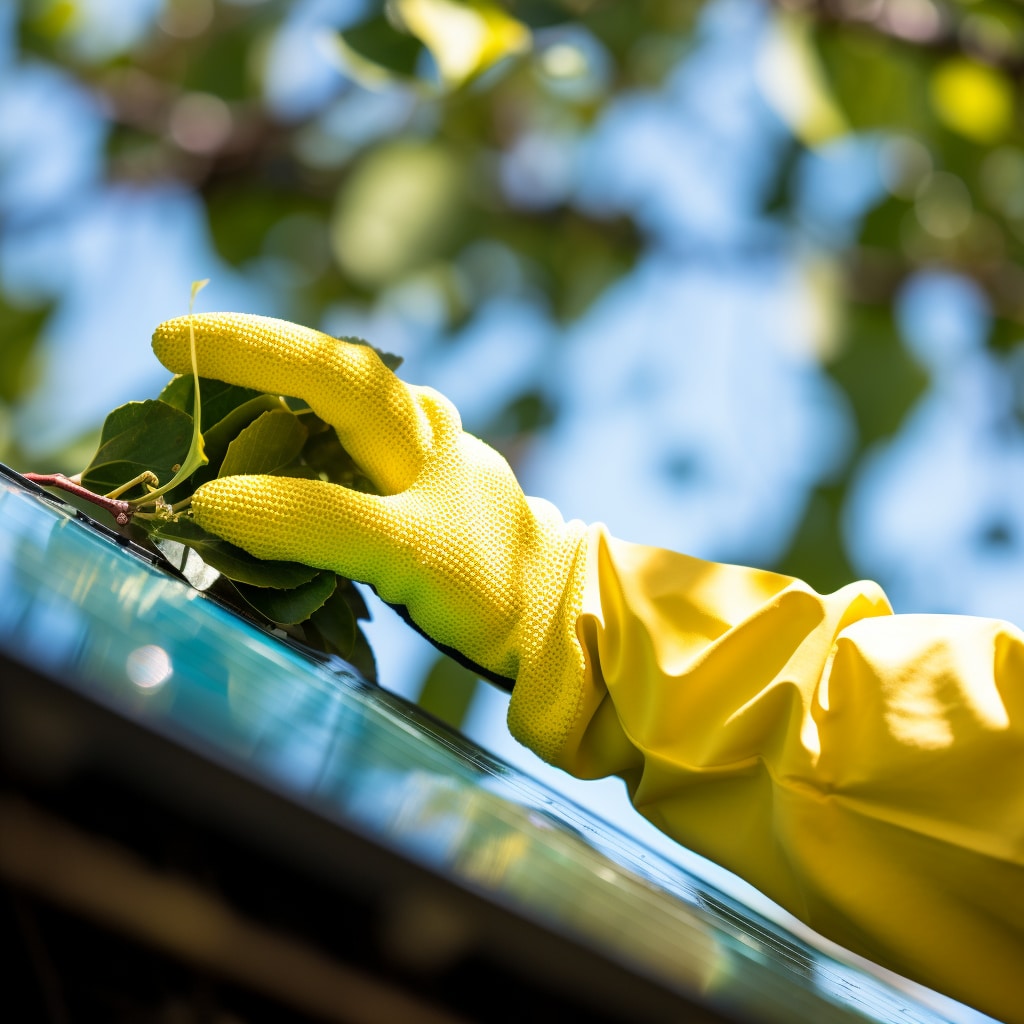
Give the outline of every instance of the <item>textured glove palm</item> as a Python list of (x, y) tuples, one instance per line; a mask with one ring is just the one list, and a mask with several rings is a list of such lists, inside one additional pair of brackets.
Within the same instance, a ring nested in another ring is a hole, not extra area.
[[(508, 464), (497, 452), (463, 430), (456, 409), (436, 391), (402, 383), (369, 348), (282, 321), (240, 314), (194, 315), (199, 375), (301, 399), (336, 430), (341, 441), (379, 492), (371, 495), (319, 480), (266, 476), (235, 476), (216, 480), (198, 489), (191, 504), (198, 524), (261, 558), (296, 560), (371, 584), (386, 602), (404, 608), (418, 628), (440, 646), (454, 650), (491, 676), (515, 681), (517, 689), (509, 714), (513, 733), (547, 731), (540, 722), (517, 722), (517, 716), (541, 717), (564, 723), (572, 720), (584, 661), (574, 628), (582, 599), (584, 525), (565, 522), (550, 503), (525, 497)], [(183, 317), (158, 326), (152, 343), (158, 357), (172, 372), (190, 373), (190, 318)]]

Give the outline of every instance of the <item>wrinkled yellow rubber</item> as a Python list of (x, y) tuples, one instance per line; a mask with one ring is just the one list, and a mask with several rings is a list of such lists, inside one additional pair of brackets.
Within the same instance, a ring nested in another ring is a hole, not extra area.
[(720, 564), (618, 540), (596, 525), (588, 532), (585, 596), (577, 626), (587, 665), (581, 714), (556, 763), (577, 777), (622, 776), (637, 809), (678, 842), (738, 874), (825, 936), (891, 969), (979, 1008), (1002, 1021), (1024, 1023), (1020, 964), (1024, 962), (1024, 632), (1009, 623), (965, 616), (894, 614), (879, 585), (864, 580), (823, 596), (798, 579), (750, 568)]
[[(372, 349), (278, 320), (240, 314), (206, 314), (193, 316), (199, 375), (302, 399), (337, 431), (342, 442), (381, 494), (366, 494), (321, 481), (267, 476), (225, 477), (202, 486), (191, 503), (198, 524), (261, 558), (296, 560), (371, 584), (386, 602), (405, 606), (415, 623), (437, 643), (453, 648), (491, 673), (516, 681), (508, 718), (513, 733), (543, 756), (554, 758), (578, 717), (584, 659), (575, 631), (583, 587), (583, 523), (565, 523), (551, 504), (525, 497), (505, 459), (463, 429), (455, 407), (433, 390), (406, 385), (387, 369)], [(160, 324), (152, 338), (155, 354), (173, 373), (191, 372), (188, 316)]]

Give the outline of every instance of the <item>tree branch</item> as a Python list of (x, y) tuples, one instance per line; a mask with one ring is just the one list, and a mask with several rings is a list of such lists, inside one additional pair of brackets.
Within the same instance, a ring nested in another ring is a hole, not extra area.
[(76, 481), (60, 473), (50, 474), (26, 473), (22, 475), (28, 480), (41, 486), (57, 488), (86, 500), (108, 511), (114, 518), (118, 525), (125, 526), (131, 521), (134, 510), (128, 502), (99, 495), (89, 490)]

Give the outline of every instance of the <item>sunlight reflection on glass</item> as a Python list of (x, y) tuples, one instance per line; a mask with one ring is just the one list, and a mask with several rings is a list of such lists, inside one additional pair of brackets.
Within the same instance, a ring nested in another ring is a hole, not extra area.
[(126, 673), (131, 682), (142, 690), (155, 690), (161, 687), (169, 680), (173, 673), (171, 660), (166, 650), (157, 645), (150, 644), (136, 648), (129, 655), (126, 662)]

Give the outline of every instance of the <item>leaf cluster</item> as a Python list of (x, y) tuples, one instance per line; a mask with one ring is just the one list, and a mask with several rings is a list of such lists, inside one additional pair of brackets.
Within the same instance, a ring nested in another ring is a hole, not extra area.
[[(188, 506), (196, 488), (218, 477), (247, 474), (269, 474), (319, 479), (366, 491), (371, 487), (332, 429), (302, 401), (181, 374), (171, 380), (156, 399), (126, 403), (107, 415), (96, 453), (81, 475), (82, 485), (95, 493), (126, 499), (136, 511), (130, 527), (134, 539), (153, 550), (174, 570), (196, 587), (268, 627), (322, 653), (342, 657), (375, 682), (374, 656), (359, 623), (369, 617), (364, 601), (350, 580), (333, 572), (291, 562), (262, 560), (205, 531), (192, 519)], [(208, 460), (166, 493), (156, 494), (179, 474), (200, 439)], [(194, 420), (196, 385), (200, 393), (201, 423)], [(399, 360), (382, 354), (393, 368)]]

